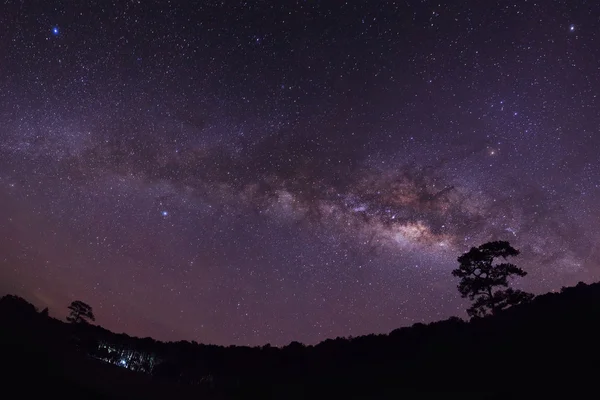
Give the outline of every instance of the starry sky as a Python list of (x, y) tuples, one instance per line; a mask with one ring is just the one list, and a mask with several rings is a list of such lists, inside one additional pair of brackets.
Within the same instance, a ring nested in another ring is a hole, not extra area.
[(17, 293), (62, 319), (71, 300), (82, 300), (93, 306), (98, 323), (114, 331), (166, 340), (184, 339), (217, 344), (282, 345), (294, 340), (313, 344), (330, 337), (383, 333), (405, 325), (467, 315), (451, 272), (460, 253), (490, 240), (508, 240), (523, 253), (514, 261), (530, 274), (515, 285), (537, 294), (599, 279), (600, 127), (600, 4), (593, 1), (277, 1), (6, 1), (0, 9), (0, 293)]

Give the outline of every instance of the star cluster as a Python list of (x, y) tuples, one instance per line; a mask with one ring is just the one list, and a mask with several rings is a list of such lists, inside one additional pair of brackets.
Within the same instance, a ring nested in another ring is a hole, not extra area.
[(314, 343), (326, 338), (388, 331), (411, 323), (465, 315), (451, 273), (461, 252), (490, 240), (508, 240), (523, 253), (517, 263), (530, 274), (518, 284), (537, 293), (600, 278), (598, 255), (600, 190), (599, 133), (599, 4), (560, 1), (536, 2), (327, 2), (305, 1), (261, 2), (82, 2), (78, 4), (9, 1), (0, 6), (2, 70), (0, 84), (0, 291), (19, 294), (63, 317), (69, 301), (79, 299), (92, 304), (99, 323), (112, 330), (169, 340), (185, 339), (218, 344), (286, 344), (293, 340)]

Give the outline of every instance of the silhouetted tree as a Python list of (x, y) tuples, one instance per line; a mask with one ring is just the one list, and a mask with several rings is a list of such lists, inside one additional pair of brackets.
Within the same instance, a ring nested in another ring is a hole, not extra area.
[(95, 317), (92, 311), (92, 307), (85, 303), (81, 301), (73, 301), (68, 308), (70, 311), (70, 313), (66, 320), (72, 323), (87, 323), (90, 321), (95, 321)]
[[(463, 298), (468, 298), (474, 302), (467, 312), (470, 317), (482, 317), (489, 314), (494, 314), (511, 306), (531, 300), (535, 296), (520, 290), (508, 288), (508, 278), (514, 276), (525, 277), (527, 273), (512, 263), (504, 262), (494, 264), (494, 259), (501, 258), (505, 260), (509, 257), (518, 255), (519, 251), (514, 248), (506, 241), (496, 241), (484, 244), (476, 248), (474, 247), (458, 258), (459, 268), (452, 271), (452, 275), (461, 279), (458, 289)], [(497, 289), (504, 287), (508, 289)]]
[(43, 316), (48, 317), (49, 315), (49, 308), (47, 307), (45, 308), (39, 313)]

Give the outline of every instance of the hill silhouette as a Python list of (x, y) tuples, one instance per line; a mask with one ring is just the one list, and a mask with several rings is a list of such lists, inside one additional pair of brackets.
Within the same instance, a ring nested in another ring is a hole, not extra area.
[(24, 396), (41, 390), (46, 396), (56, 392), (63, 398), (288, 398), (390, 398), (409, 393), (461, 393), (461, 398), (521, 397), (526, 392), (538, 395), (545, 392), (574, 391), (595, 388), (595, 379), (600, 369), (598, 359), (600, 352), (600, 283), (579, 285), (536, 297), (532, 302), (512, 307), (495, 315), (466, 322), (458, 318), (397, 329), (387, 334), (325, 340), (314, 347), (293, 342), (283, 348), (203, 345), (192, 342), (162, 342), (113, 333), (99, 326), (87, 324), (68, 324), (49, 317), (21, 298), (9, 295), (0, 299), (0, 351), (10, 368), (3, 373), (7, 388), (13, 385)]

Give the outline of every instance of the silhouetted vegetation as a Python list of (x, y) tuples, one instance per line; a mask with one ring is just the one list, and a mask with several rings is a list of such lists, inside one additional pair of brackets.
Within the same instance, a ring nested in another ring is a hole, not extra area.
[(72, 323), (87, 323), (90, 321), (95, 321), (95, 317), (92, 310), (91, 306), (81, 301), (73, 301), (69, 306), (70, 313), (66, 320)]
[[(466, 311), (470, 317), (482, 317), (490, 313), (494, 314), (509, 307), (532, 300), (534, 295), (508, 287), (508, 278), (515, 276), (524, 277), (528, 273), (511, 263), (505, 262), (493, 264), (495, 260), (499, 258), (505, 259), (516, 256), (520, 253), (506, 241), (496, 241), (484, 244), (478, 247), (474, 247), (458, 258), (460, 266), (451, 273), (455, 276), (461, 278), (458, 289), (463, 298), (468, 298), (474, 301), (473, 305)], [(508, 289), (497, 289), (504, 287)]]
[(282, 348), (269, 346), (255, 347), (205, 345), (187, 341), (163, 342), (114, 333), (93, 324), (68, 324), (46, 316), (26, 301), (16, 296), (6, 296), (0, 300), (0, 352), (10, 367), (4, 376), (8, 386), (15, 385), (24, 398), (38, 389), (46, 394), (59, 393), (61, 397), (96, 398), (286, 398), (399, 398), (409, 392), (439, 391), (460, 393), (461, 398), (488, 398), (494, 394), (510, 393), (509, 399), (530, 390), (537, 399), (545, 391), (574, 390), (594, 387), (600, 350), (596, 342), (600, 334), (600, 284), (580, 284), (575, 287), (563, 288), (561, 292), (538, 296), (531, 301), (503, 309), (496, 309), (494, 314), (467, 322), (455, 317), (442, 321), (397, 329), (388, 334), (329, 339), (313, 346), (293, 342)]

